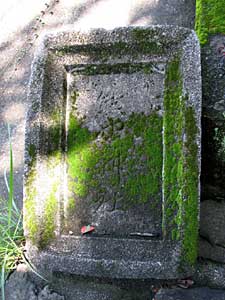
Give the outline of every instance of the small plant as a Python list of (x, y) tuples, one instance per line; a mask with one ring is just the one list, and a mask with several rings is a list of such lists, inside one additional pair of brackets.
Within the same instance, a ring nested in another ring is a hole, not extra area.
[(13, 169), (13, 156), (11, 139), (10, 134), (10, 129), (8, 126), (9, 135), (10, 161), (9, 182), (5, 172), (5, 181), (8, 191), (8, 200), (1, 199), (0, 204), (1, 209), (0, 222), (0, 276), (2, 300), (5, 300), (5, 293), (4, 289), (5, 281), (10, 272), (16, 268), (19, 263), (25, 260), (24, 253), (24, 240), (22, 224), (22, 218), (21, 214), (15, 204), (13, 197), (14, 192)]
[(14, 186), (13, 163), (13, 155), (11, 139), (10, 131), (10, 127), (8, 125), (9, 141), (9, 154), (10, 160), (9, 181), (7, 178), (6, 171), (4, 175), (5, 179), (5, 183), (8, 191), (8, 201), (0, 199), (1, 214), (0, 215), (0, 285), (2, 300), (5, 300), (5, 282), (9, 274), (14, 270), (15, 270), (19, 263), (25, 263), (32, 272), (33, 272), (44, 281), (48, 281), (43, 277), (36, 271), (34, 266), (26, 258), (24, 252), (25, 238), (23, 234), (22, 215), (16, 205), (14, 201)]
[[(24, 239), (22, 227), (21, 216), (17, 210), (16, 210), (13, 205), (10, 211), (8, 211), (8, 208), (3, 209), (0, 218), (0, 268), (1, 272), (0, 274), (1, 284), (2, 300), (6, 299), (5, 298), (4, 291), (4, 287), (5, 281), (9, 274), (12, 270), (16, 269), (17, 265), (23, 261), (24, 261), (23, 247), (24, 243)], [(2, 202), (0, 206), (4, 205)]]

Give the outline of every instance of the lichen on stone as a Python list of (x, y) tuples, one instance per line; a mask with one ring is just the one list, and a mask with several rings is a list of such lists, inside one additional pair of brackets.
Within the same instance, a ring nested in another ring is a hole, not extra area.
[(27, 180), (25, 185), (26, 191), (26, 196), (24, 199), (24, 208), (25, 212), (24, 217), (23, 223), (24, 221), (24, 226), (28, 232), (29, 237), (34, 244), (35, 244), (37, 240), (37, 236), (39, 228), (38, 219), (36, 213), (36, 204), (35, 199), (37, 195), (37, 190), (35, 186), (35, 171), (31, 170), (27, 176)]
[(55, 182), (51, 188), (49, 194), (45, 200), (44, 211), (42, 219), (42, 223), (39, 225), (44, 229), (41, 233), (40, 247), (44, 247), (45, 246), (54, 238), (55, 234), (56, 224), (56, 220), (58, 208), (58, 200), (56, 195), (58, 190), (59, 182)]
[(48, 187), (49, 189), (48, 195), (46, 197), (44, 203), (44, 212), (42, 216), (39, 215), (37, 211), (37, 202), (39, 197), (41, 196), (36, 186), (37, 173), (34, 170), (29, 173), (28, 178), (25, 185), (26, 189), (26, 196), (24, 200), (24, 207), (25, 211), (24, 218), (24, 225), (26, 229), (28, 234), (28, 238), (32, 241), (32, 243), (40, 248), (46, 246), (53, 237), (56, 227), (56, 222), (58, 203), (57, 195), (57, 191), (59, 186), (59, 182), (56, 182)]
[(159, 55), (164, 53), (165, 49), (162, 44), (162, 40), (161, 39), (161, 43), (157, 43), (157, 41), (156, 40), (152, 41), (153, 36), (154, 38), (154, 31), (153, 33), (152, 29), (146, 29), (144, 30), (140, 28), (133, 28), (131, 35), (132, 33), (133, 42), (135, 45), (136, 49), (140, 51), (144, 54), (149, 53), (153, 54), (156, 53)]
[[(39, 248), (46, 246), (53, 237), (56, 227), (56, 222), (58, 203), (57, 193), (60, 185), (59, 174), (59, 167), (62, 161), (61, 141), (61, 137), (60, 114), (56, 110), (47, 116), (44, 124), (41, 124), (40, 129), (42, 135), (40, 140), (35, 144), (30, 143), (27, 147), (28, 156), (27, 160), (29, 169), (25, 182), (25, 193), (24, 206), (25, 210), (24, 217), (24, 224), (28, 237), (35, 246), (36, 244)], [(47, 180), (45, 185), (43, 185), (38, 188), (39, 184), (39, 177), (44, 175), (46, 175)], [(39, 174), (44, 171), (45, 174)], [(42, 202), (38, 203), (40, 198)], [(39, 168), (41, 164), (43, 168)]]
[(108, 132), (89, 132), (87, 128), (75, 117), (71, 115), (68, 136), (68, 152), (67, 156), (69, 179), (69, 189), (73, 191), (76, 202), (76, 197), (86, 197), (89, 192), (93, 193), (97, 196), (91, 200), (99, 203), (101, 196), (107, 197), (109, 186), (113, 192), (115, 198), (118, 193), (123, 197), (124, 208), (139, 203), (148, 203), (152, 197), (160, 198), (161, 188), (162, 160), (162, 118), (155, 111), (147, 116), (143, 114), (134, 114), (125, 122), (118, 120), (108, 119)]
[[(164, 117), (164, 145), (165, 149), (164, 166), (164, 177), (163, 181), (164, 187), (164, 220), (163, 224), (164, 230), (171, 232), (173, 239), (179, 239), (182, 222), (183, 208), (182, 204), (183, 168), (183, 117), (184, 105), (182, 95), (182, 81), (179, 68), (180, 66), (179, 59), (176, 59), (168, 64), (166, 75), (164, 101), (164, 110), (165, 108)], [(165, 232), (166, 236), (169, 233)]]
[(198, 169), (198, 147), (196, 143), (196, 138), (198, 131), (196, 124), (196, 120), (194, 115), (194, 111), (192, 107), (187, 107), (185, 111), (185, 128), (186, 138), (184, 146), (186, 154), (184, 161), (185, 168), (184, 177), (184, 208), (185, 212), (184, 221), (185, 225), (184, 230), (184, 237), (183, 248), (185, 260), (191, 264), (195, 263), (197, 256), (198, 242), (198, 200), (199, 196), (198, 185), (199, 178), (198, 177), (199, 172)]

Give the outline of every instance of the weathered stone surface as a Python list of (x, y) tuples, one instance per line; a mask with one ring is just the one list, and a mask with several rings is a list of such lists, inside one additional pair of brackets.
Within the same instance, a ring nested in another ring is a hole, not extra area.
[(5, 296), (6, 300), (60, 300), (64, 300), (64, 297), (57, 294), (57, 293), (50, 291), (49, 287), (45, 286), (42, 290), (34, 284), (31, 279), (29, 273), (31, 272), (29, 271), (26, 265), (19, 265), (6, 282), (5, 291)]
[(97, 300), (101, 299), (108, 300), (148, 300), (152, 299), (153, 295), (151, 288), (151, 284), (144, 281), (139, 281), (131, 280), (133, 281), (125, 280), (110, 280), (99, 278), (95, 278), (75, 276), (69, 276), (64, 273), (61, 274), (57, 273), (57, 277), (56, 275), (51, 282), (53, 288), (57, 291), (64, 295), (66, 300)]
[(217, 245), (223, 247), (225, 246), (225, 234), (224, 230), (225, 222), (225, 203), (223, 202), (209, 200), (201, 202), (201, 207), (200, 228), (200, 234), (205, 238), (213, 245)]
[(12, 274), (6, 282), (5, 291), (5, 296), (7, 300), (24, 300), (28, 299), (33, 300), (37, 300), (37, 294), (38, 292), (34, 283), (30, 281), (29, 275), (27, 271), (27, 269), (25, 265), (21, 265), (18, 267), (18, 271), (13, 272)]
[(207, 260), (202, 262), (198, 263), (194, 277), (193, 276), (194, 281), (197, 285), (206, 286), (213, 288), (225, 288), (225, 269), (224, 264), (213, 262), (209, 260), (208, 262)]
[(202, 287), (202, 288), (182, 289), (162, 289), (156, 294), (154, 299), (157, 300), (224, 300), (225, 298), (225, 291), (221, 290), (211, 289), (207, 287)]
[(37, 300), (64, 300), (64, 296), (62, 296), (54, 292), (50, 291), (49, 287), (47, 286), (45, 286), (40, 292), (38, 295), (38, 296)]
[[(50, 34), (43, 40), (33, 65), (29, 97), (33, 102), (28, 114), (26, 137), (24, 219), (29, 258), (50, 272), (67, 272), (73, 274), (119, 278), (175, 278), (190, 272), (190, 266), (194, 264), (197, 252), (199, 181), (201, 94), (200, 79), (199, 46), (195, 34), (186, 28), (156, 26), (147, 28), (120, 28), (110, 31), (96, 29), (88, 32), (74, 32), (70, 30)], [(80, 227), (89, 224), (95, 225), (95, 231), (88, 236), (80, 236)], [(177, 270), (185, 266), (183, 273)]]
[(199, 243), (199, 256), (205, 258), (218, 262), (225, 263), (225, 248), (224, 246), (212, 245), (211, 243), (204, 239), (200, 238)]

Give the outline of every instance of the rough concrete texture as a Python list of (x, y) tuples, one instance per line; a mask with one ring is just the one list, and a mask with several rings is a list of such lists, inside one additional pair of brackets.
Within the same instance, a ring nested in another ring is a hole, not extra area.
[[(75, 33), (71, 27), (45, 36), (38, 49), (32, 69), (29, 98), (33, 101), (28, 114), (26, 130), (24, 222), (27, 239), (34, 245), (28, 249), (30, 259), (49, 270), (90, 276), (120, 278), (175, 278), (187, 274), (179, 272), (182, 262), (190, 268), (195, 261), (197, 248), (199, 184), (200, 145), (201, 87), (199, 45), (194, 32), (183, 28), (168, 26), (155, 26), (151, 27), (119, 28), (111, 31), (99, 29)], [(181, 167), (168, 163), (170, 154), (174, 155), (170, 140), (180, 141), (179, 164), (183, 158), (182, 173), (174, 174), (176, 185), (178, 176), (182, 182), (174, 192), (181, 197), (180, 202), (175, 202), (171, 214), (170, 185), (168, 179), (172, 172), (179, 172)], [(143, 184), (136, 179), (144, 175), (139, 171), (141, 155), (135, 140), (143, 141), (142, 150), (151, 138), (151, 144), (144, 154), (153, 165), (148, 171), (142, 166), (141, 170), (148, 179), (138, 192), (125, 194), (127, 180), (132, 180), (132, 186)], [(164, 165), (157, 165), (155, 172), (161, 174), (163, 169), (164, 179), (156, 178), (157, 190), (146, 195), (141, 194), (146, 187), (154, 184), (151, 172), (160, 155)], [(155, 220), (159, 214), (158, 205), (163, 190), (164, 214), (157, 223), (157, 227), (164, 220), (162, 238), (156, 230)], [(88, 239), (80, 236), (80, 227), (89, 224), (95, 225), (95, 232)], [(172, 104), (168, 100), (168, 91), (175, 82), (180, 89), (174, 93), (173, 101), (178, 104), (172, 111), (168, 110)], [(155, 136), (151, 137), (155, 124), (151, 124), (152, 117), (158, 121), (163, 119), (165, 134), (162, 135), (162, 121), (156, 131)], [(140, 132), (142, 118), (147, 118), (151, 125), (145, 142), (146, 123)], [(156, 143), (158, 134), (163, 136), (164, 156)], [(108, 210), (106, 205), (111, 197), (113, 201), (123, 203)], [(87, 143), (93, 146), (93, 158), (83, 150)], [(101, 149), (110, 147), (109, 156), (103, 162)], [(75, 208), (67, 216), (67, 201), (73, 201)], [(114, 122), (112, 133), (106, 133), (108, 123)], [(125, 144), (116, 147), (124, 139), (132, 142), (127, 149)], [(128, 121), (137, 114), (136, 124), (132, 119), (132, 127), (126, 126)], [(119, 179), (115, 183), (107, 180), (116, 177), (119, 171)], [(185, 217), (176, 223), (178, 213)], [(36, 246), (40, 249), (40, 255), (33, 251)], [(98, 161), (94, 160), (100, 150), (100, 157)], [(71, 224), (69, 230), (65, 230), (65, 224)], [(174, 110), (180, 110), (179, 115), (174, 115)], [(147, 216), (143, 213), (150, 205)], [(158, 238), (148, 239), (156, 233)], [(119, 149), (119, 155), (111, 155)], [(89, 133), (94, 136), (90, 143)], [(194, 182), (189, 184), (189, 175)], [(55, 232), (64, 234), (55, 237)], [(158, 188), (158, 184), (162, 179), (162, 186)], [(109, 163), (114, 164), (111, 172)], [(139, 240), (136, 231), (142, 235)], [(154, 152), (148, 157), (153, 146)], [(191, 135), (190, 128), (196, 133)], [(82, 170), (81, 179), (78, 171)], [(71, 175), (70, 169), (75, 170)], [(92, 179), (90, 172), (94, 174)], [(189, 223), (192, 229), (190, 233)]]
[(15, 198), (22, 208), (22, 186), (23, 164), (24, 138), (24, 120), (28, 103), (26, 98), (27, 92), (27, 86), (30, 75), (30, 67), (33, 57), (33, 53), (39, 36), (43, 30), (51, 29), (66, 24), (73, 24), (75, 28), (105, 27), (109, 29), (118, 26), (159, 24), (171, 24), (184, 26), (194, 28), (195, 1), (185, 0), (147, 0), (126, 0), (122, 1), (116, 0), (73, 0), (47, 1), (43, 0), (32, 2), (28, 0), (19, 1), (13, 0), (1, 3), (2, 18), (0, 22), (1, 26), (0, 78), (1, 103), (0, 114), (0, 197), (8, 198), (4, 180), (4, 169), (8, 170), (8, 142), (7, 123), (11, 124), (13, 148), (14, 152), (15, 188)]
[(224, 202), (220, 202), (211, 200), (207, 200), (201, 203), (200, 231), (201, 238), (199, 245), (199, 256), (214, 261), (218, 262), (225, 263), (225, 240), (224, 229), (223, 231), (225, 221), (224, 220), (224, 215), (225, 211)]
[(23, 264), (17, 267), (17, 270), (12, 273), (6, 283), (5, 290), (5, 294), (6, 300), (81, 300), (151, 300), (153, 296), (153, 292), (151, 290), (151, 285), (144, 282), (124, 282), (119, 282), (105, 281), (88, 278), (84, 278), (80, 277), (76, 278), (72, 276), (67, 276), (64, 274), (56, 274), (55, 281), (50, 283), (55, 292), (50, 289), (47, 282), (42, 280)]
[(194, 276), (193, 277), (194, 283), (195, 281), (198, 286), (207, 286), (213, 288), (218, 288), (225, 289), (225, 271), (224, 264), (213, 262), (209, 260), (203, 260), (198, 263), (196, 268), (196, 272)]
[(205, 287), (201, 287), (203, 288), (182, 289), (162, 289), (155, 295), (154, 300), (224, 300), (225, 298), (225, 291), (212, 289)]
[(218, 262), (225, 263), (225, 248), (224, 246), (212, 244), (207, 238), (207, 240), (204, 238), (200, 238), (199, 243), (199, 256), (213, 261)]
[(219, 246), (224, 248), (225, 246), (225, 233), (223, 229), (225, 225), (225, 206), (224, 202), (220, 202), (211, 200), (206, 200), (201, 203), (200, 225), (200, 235), (205, 238), (214, 246), (214, 245)]
[(41, 289), (34, 284), (31, 280), (30, 276), (29, 275), (30, 271), (28, 269), (26, 265), (19, 265), (16, 271), (15, 270), (6, 282), (5, 291), (5, 299), (8, 300), (60, 300), (64, 300), (64, 297), (57, 294), (57, 293), (50, 291), (48, 286), (47, 285), (42, 289)]
[(64, 274), (58, 274), (56, 279), (52, 281), (52, 286), (56, 291), (63, 292), (67, 300), (97, 300), (101, 299), (106, 300), (115, 300), (119, 299), (124, 300), (148, 300), (152, 299), (153, 293), (151, 289), (151, 284), (147, 283), (143, 281), (136, 282), (130, 281), (125, 281), (120, 282), (113, 280), (98, 280), (95, 278), (81, 277), (77, 277), (71, 276), (70, 278)]

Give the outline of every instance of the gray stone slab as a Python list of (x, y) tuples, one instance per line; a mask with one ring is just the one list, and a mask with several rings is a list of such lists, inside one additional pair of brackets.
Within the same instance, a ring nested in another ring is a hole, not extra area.
[(225, 263), (225, 247), (220, 245), (216, 245), (209, 242), (208, 241), (208, 240), (201, 238), (199, 242), (199, 256), (203, 258), (209, 259), (216, 262)]
[(225, 298), (225, 291), (221, 290), (211, 289), (207, 287), (200, 287), (202, 288), (184, 289), (162, 289), (156, 294), (155, 299), (156, 300), (206, 300), (224, 300)]
[(223, 264), (209, 260), (203, 260), (197, 264), (196, 272), (194, 275), (193, 279), (196, 284), (202, 286), (207, 286), (213, 288), (222, 289), (220, 288), (225, 289), (225, 271), (224, 264)]
[(62, 300), (66, 299), (62, 296), (56, 293), (51, 291), (45, 282), (45, 287), (41, 288), (36, 286), (34, 282), (31, 280), (30, 275), (30, 269), (24, 264), (20, 264), (17, 268), (10, 276), (6, 282), (5, 287), (5, 299), (8, 300)]
[[(156, 26), (154, 27), (118, 28), (111, 31), (97, 29), (85, 32), (78, 32), (68, 29), (47, 35), (38, 49), (32, 68), (29, 98), (32, 102), (27, 118), (26, 133), (24, 219), (27, 242), (28, 254), (33, 263), (43, 267), (49, 272), (67, 272), (72, 274), (116, 278), (173, 278), (190, 274), (197, 255), (200, 144), (201, 88), (199, 48), (198, 42), (193, 30), (169, 26)], [(80, 236), (81, 227), (89, 224), (95, 226), (95, 231), (87, 236)]]
[(223, 229), (225, 225), (225, 217), (224, 219), (225, 211), (225, 206), (224, 202), (213, 201), (211, 200), (206, 200), (201, 203), (201, 208), (200, 229), (200, 234), (204, 237), (213, 245), (217, 245), (223, 247), (225, 246), (225, 234)]
[(102, 280), (96, 278), (84, 277), (78, 277), (70, 276), (70, 278), (62, 273), (60, 278), (57, 273), (57, 277), (53, 279), (52, 283), (52, 287), (64, 295), (66, 300), (74, 300), (72, 299), (81, 300), (118, 300), (116, 299), (125, 300), (150, 300), (153, 298), (153, 294), (151, 290), (151, 285), (141, 282), (137, 282), (133, 280), (129, 282), (125, 280), (121, 281), (109, 280)]

